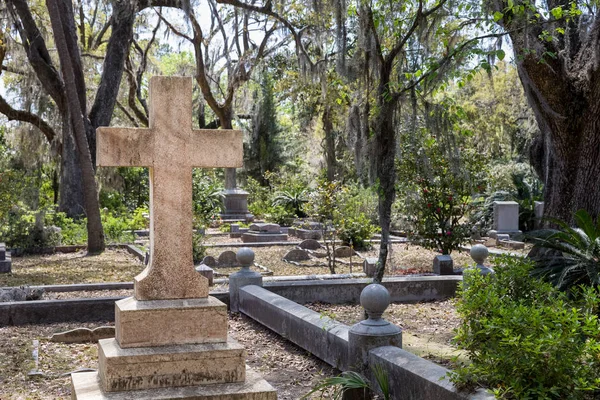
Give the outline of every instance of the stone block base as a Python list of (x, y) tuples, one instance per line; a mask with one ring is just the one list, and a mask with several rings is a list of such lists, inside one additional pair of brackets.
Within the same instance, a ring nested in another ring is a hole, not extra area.
[(11, 273), (12, 271), (12, 261), (10, 257), (6, 257), (6, 259), (1, 261), (0, 262), (0, 273)]
[(288, 237), (288, 234), (260, 233), (256, 232), (256, 233), (251, 232), (247, 232), (242, 234), (241, 238), (244, 243), (268, 242), (278, 242), (287, 241)]
[(219, 383), (243, 382), (245, 378), (245, 348), (232, 339), (225, 343), (166, 346), (125, 349), (121, 348), (115, 339), (101, 339), (99, 343), (99, 374), (102, 388), (107, 392), (126, 391), (171, 387), (192, 386)]
[(255, 372), (246, 367), (246, 378), (245, 382), (206, 385), (202, 386), (190, 386), (186, 387), (139, 390), (132, 392), (105, 392), (101, 389), (99, 377), (97, 372), (76, 373), (71, 375), (72, 385), (72, 400), (128, 400), (132, 399), (141, 400), (165, 400), (169, 399), (184, 400), (277, 400), (277, 395), (275, 389)]
[(507, 234), (511, 237), (514, 235), (521, 235), (523, 231), (519, 230), (491, 230), (487, 232), (487, 236), (491, 238), (496, 239), (499, 233), (500, 234)]
[(139, 301), (132, 297), (123, 299), (115, 303), (115, 315), (116, 339), (123, 348), (199, 343), (227, 342), (227, 305), (211, 296), (206, 298), (170, 300), (155, 300)]
[(433, 273), (439, 275), (453, 275), (454, 271), (453, 270), (453, 261), (450, 255), (439, 255), (434, 258), (433, 265)]

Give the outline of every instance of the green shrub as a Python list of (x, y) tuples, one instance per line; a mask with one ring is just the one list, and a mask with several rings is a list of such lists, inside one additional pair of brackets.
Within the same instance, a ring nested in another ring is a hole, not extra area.
[(267, 222), (270, 222), (278, 224), (282, 226), (291, 226), (296, 215), (286, 207), (278, 205), (269, 207), (264, 216)]
[(306, 215), (302, 208), (304, 204), (308, 202), (307, 195), (307, 189), (302, 187), (296, 187), (290, 190), (283, 190), (276, 193), (273, 202), (273, 206), (279, 206), (283, 207), (288, 210), (292, 214), (297, 217), (301, 218), (306, 217)]
[(83, 219), (76, 221), (67, 217), (65, 213), (61, 212), (57, 212), (46, 215), (47, 225), (53, 225), (61, 228), (62, 244), (65, 245), (79, 245), (87, 243), (87, 220)]
[(127, 243), (131, 243), (136, 239), (130, 229), (127, 219), (122, 217), (116, 216), (108, 211), (103, 211), (101, 214), (102, 223), (107, 244)]
[(145, 215), (149, 215), (149, 211), (147, 207), (139, 207), (134, 210), (132, 217), (127, 220), (128, 229), (133, 230), (137, 230), (148, 229), (148, 221)]
[(212, 221), (218, 218), (223, 209), (223, 198), (224, 200), (223, 188), (220, 181), (213, 175), (199, 169), (195, 169), (193, 173), (193, 193), (194, 215), (194, 228), (206, 227)]
[(336, 220), (338, 227), (337, 231), (339, 238), (343, 241), (345, 245), (352, 245), (353, 248), (358, 249), (365, 249), (371, 245), (367, 242), (377, 230), (377, 227), (372, 224), (369, 219), (363, 212), (357, 215), (351, 215), (346, 217), (342, 216)]
[(483, 386), (492, 389), (498, 398), (519, 399), (583, 399), (600, 394), (600, 326), (598, 319), (600, 300), (598, 289), (592, 288), (582, 289), (576, 302), (550, 284), (531, 277), (532, 263), (523, 259), (500, 258), (495, 267), (496, 274), (484, 276), (470, 271), (465, 274), (463, 289), (457, 305), (457, 310), (462, 319), (455, 340), (458, 347), (466, 352), (471, 363), (457, 368), (452, 374), (451, 379), (461, 386)]
[(405, 210), (409, 227), (408, 236), (424, 247), (439, 251), (443, 254), (449, 254), (460, 246), (471, 234), (471, 226), (465, 218), (472, 208), (471, 197), (482, 179), (484, 168), (482, 156), (472, 150), (456, 149), (457, 154), (449, 154), (441, 143), (430, 135), (425, 135), (421, 147), (409, 142), (404, 145), (402, 160), (398, 167), (399, 173), (398, 189), (405, 202)]

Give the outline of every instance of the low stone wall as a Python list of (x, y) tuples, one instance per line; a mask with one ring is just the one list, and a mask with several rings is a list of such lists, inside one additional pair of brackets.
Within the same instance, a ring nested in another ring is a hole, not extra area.
[[(7, 326), (13, 326), (31, 324), (43, 324), (67, 322), (84, 322), (107, 321), (114, 321), (115, 317), (115, 301), (121, 300), (124, 297), (104, 297), (102, 298), (74, 299), (58, 300), (48, 300), (13, 302), (0, 303), (0, 327)], [(227, 304), (229, 301), (229, 292), (211, 292), (211, 295)]]
[[(122, 297), (106, 297), (102, 298), (63, 300), (48, 300), (4, 303), (0, 303), (0, 326), (63, 322), (72, 321), (83, 322), (104, 320), (109, 321), (114, 320), (114, 301)], [(372, 281), (368, 279), (330, 279), (316, 280), (309, 276), (305, 280), (286, 281), (287, 277), (277, 277), (277, 280), (265, 281), (264, 289), (297, 303), (304, 304), (314, 302), (320, 302), (333, 304), (358, 303), (362, 289)], [(463, 278), (459, 276), (420, 276), (416, 277), (401, 277), (387, 278), (383, 284), (390, 291), (392, 302), (414, 302), (446, 299), (455, 295), (458, 282)], [(48, 292), (58, 292), (100, 290), (129, 289), (133, 287), (133, 282), (117, 283), (38, 286), (32, 288), (42, 288)], [(229, 293), (221, 291), (209, 293), (229, 305)]]
[[(342, 280), (328, 280), (316, 281), (312, 280), (277, 282), (264, 282), (264, 288), (274, 293), (301, 304), (320, 302), (333, 304), (358, 303), (361, 292), (367, 284), (371, 283), (372, 279), (346, 279)], [(407, 303), (447, 299), (455, 296), (458, 283), (463, 280), (461, 276), (416, 276), (414, 277), (396, 277), (386, 278), (382, 284), (389, 290), (392, 302), (403, 302)]]
[[(341, 370), (347, 370), (349, 361), (348, 352), (349, 348), (348, 337), (349, 327), (258, 286), (245, 286), (240, 289), (240, 311), (255, 320), (331, 365)], [(492, 400), (493, 396), (484, 391), (472, 394), (459, 392), (446, 376), (450, 370), (396, 347), (387, 346), (369, 350), (369, 365), (381, 365), (389, 380), (392, 399), (400, 399), (431, 400), (435, 399), (454, 400)], [(370, 382), (376, 382), (373, 376), (369, 376)]]
[(98, 299), (43, 300), (39, 301), (28, 301), (0, 303), (0, 327), (7, 326), (33, 324), (45, 324), (72, 321), (84, 322), (103, 321), (114, 321), (114, 317), (115, 301), (120, 300), (122, 297), (107, 297)]
[(334, 367), (344, 371), (347, 367), (348, 357), (348, 326), (338, 322), (258, 286), (245, 286), (240, 289), (240, 311), (246, 315), (259, 322), (288, 340), (305, 349)]
[[(491, 400), (495, 397), (483, 390), (473, 393), (465, 393), (459, 392), (449, 379), (448, 374), (449, 370), (397, 347), (387, 346), (374, 349), (369, 352), (369, 366), (377, 365), (381, 367), (388, 379), (389, 383), (391, 398), (396, 399), (416, 400), (429, 399), (460, 400), (468, 399), (475, 400)], [(370, 376), (371, 382), (375, 382), (374, 376)]]

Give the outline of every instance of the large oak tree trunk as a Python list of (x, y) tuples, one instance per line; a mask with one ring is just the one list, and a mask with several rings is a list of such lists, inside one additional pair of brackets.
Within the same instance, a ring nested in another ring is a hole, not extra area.
[[(600, 215), (600, 19), (590, 15), (548, 20), (532, 23), (532, 15), (507, 12), (505, 1), (493, 1), (493, 10), (505, 13), (500, 22), (508, 31), (513, 43), (519, 73), (528, 101), (534, 112), (541, 134), (536, 138), (530, 150), (531, 162), (544, 184), (545, 215), (568, 221), (573, 221), (573, 213), (580, 209), (585, 209), (594, 217)], [(564, 29), (565, 35), (558, 35), (551, 41), (540, 39), (544, 30), (551, 31), (559, 28)], [(548, 2), (548, 6), (556, 7), (558, 3)]]

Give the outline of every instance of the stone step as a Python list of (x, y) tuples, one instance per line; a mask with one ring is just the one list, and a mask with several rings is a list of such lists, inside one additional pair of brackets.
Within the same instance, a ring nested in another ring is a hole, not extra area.
[(72, 398), (76, 400), (126, 400), (135, 399), (144, 400), (148, 399), (159, 400), (173, 399), (178, 400), (220, 400), (224, 399), (233, 400), (277, 400), (277, 395), (275, 389), (257, 373), (246, 366), (246, 378), (245, 382), (182, 387), (176, 388), (167, 388), (144, 390), (140, 390), (133, 392), (102, 392), (97, 372), (89, 372), (72, 374)]
[(102, 388), (108, 392), (113, 392), (172, 387), (194, 386), (208, 384), (241, 382), (245, 381), (245, 351), (244, 347), (231, 338), (225, 343), (216, 343), (134, 348), (122, 349), (114, 338), (98, 340), (99, 366), (99, 374)]

